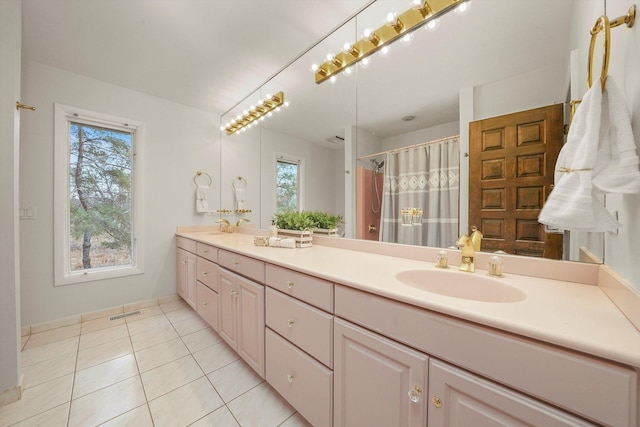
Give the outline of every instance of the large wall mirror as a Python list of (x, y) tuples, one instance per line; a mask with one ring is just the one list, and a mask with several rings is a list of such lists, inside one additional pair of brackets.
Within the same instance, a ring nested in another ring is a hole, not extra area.
[[(419, 28), (408, 43), (394, 42), (386, 55), (374, 54), (366, 68), (359, 63), (349, 74), (342, 72), (334, 82), (315, 83), (311, 65), (325, 62), (327, 54), (341, 52), (346, 41), (352, 43), (361, 37), (365, 28), (379, 28), (389, 12), (402, 12), (410, 6), (406, 0), (377, 0), (306, 52), (222, 117), (222, 126), (267, 95), (282, 91), (290, 105), (249, 129), (231, 136), (222, 131), (220, 209), (228, 209), (231, 223), (245, 217), (260, 228), (267, 228), (280, 203), (278, 193), (278, 162), (290, 164), (300, 191), (293, 202), (298, 209), (320, 210), (343, 215), (346, 223), (341, 231), (344, 237), (380, 240), (380, 222), (385, 216), (384, 176), (393, 170), (388, 155), (407, 150), (411, 146), (443, 139), (449, 160), (459, 168), (455, 191), (449, 194), (447, 224), (452, 236), (434, 242), (411, 236), (391, 242), (449, 247), (454, 243), (453, 236), (469, 232), (468, 197), (469, 164), (477, 160), (469, 156), (468, 122), (569, 101), (571, 82), (571, 63), (568, 45), (571, 18), (575, 2), (551, 0), (503, 0), (475, 1), (465, 14), (450, 13), (442, 17), (436, 29)], [(600, 236), (572, 236), (600, 259), (604, 256)], [(244, 207), (252, 212), (236, 213), (238, 197), (245, 197)], [(232, 185), (241, 176), (247, 187), (239, 193)], [(432, 212), (424, 212), (423, 225), (437, 221)], [(566, 246), (564, 258), (577, 260), (579, 255)], [(367, 217), (359, 223), (357, 217), (364, 212), (374, 215), (373, 219)], [(359, 181), (358, 174), (370, 176), (368, 184)], [(407, 206), (394, 205), (395, 214)]]

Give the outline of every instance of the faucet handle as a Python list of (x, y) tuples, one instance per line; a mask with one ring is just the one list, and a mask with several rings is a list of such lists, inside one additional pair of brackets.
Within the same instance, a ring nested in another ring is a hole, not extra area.
[(500, 277), (504, 277), (503, 272), (503, 266), (504, 266), (502, 257), (497, 256), (491, 256), (488, 263), (488, 274), (491, 276)]

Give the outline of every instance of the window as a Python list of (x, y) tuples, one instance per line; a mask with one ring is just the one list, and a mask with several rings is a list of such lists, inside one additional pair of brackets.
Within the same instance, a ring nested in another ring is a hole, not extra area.
[(142, 273), (140, 232), (138, 228), (141, 202), (140, 176), (141, 172), (136, 154), (140, 149), (143, 133), (142, 124), (128, 120), (85, 111), (75, 108), (56, 104), (55, 115), (55, 218), (55, 285), (75, 283)]
[(278, 155), (276, 159), (276, 212), (280, 213), (288, 211), (301, 211), (304, 207), (304, 199), (302, 190), (303, 186), (303, 159), (298, 158), (286, 157), (282, 155)]

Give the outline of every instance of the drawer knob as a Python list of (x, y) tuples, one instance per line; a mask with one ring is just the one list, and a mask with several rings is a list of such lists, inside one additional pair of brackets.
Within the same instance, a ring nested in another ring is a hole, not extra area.
[(233, 263), (233, 266), (236, 267), (239, 265), (239, 262), (237, 261)]
[(209, 273), (207, 272), (203, 272), (203, 275), (207, 275)]
[(295, 320), (290, 319), (287, 323), (289, 328), (292, 328), (294, 326), (295, 322)]
[(414, 385), (412, 389), (408, 392), (408, 395), (411, 401), (415, 403), (419, 402), (423, 392), (421, 387), (417, 385)]
[(232, 296), (237, 296), (238, 294), (238, 292), (234, 290), (231, 290), (230, 293)]
[(294, 285), (294, 283), (290, 281), (289, 282), (288, 280), (287, 285), (289, 289), (293, 289)]
[(204, 253), (208, 253), (210, 251), (206, 250), (203, 250)]
[(292, 383), (294, 379), (294, 375), (289, 374), (288, 376), (287, 374), (287, 379), (289, 383)]
[(442, 402), (440, 398), (436, 396), (433, 396), (431, 400), (432, 400), (433, 405), (438, 408), (442, 407)]
[(209, 304), (207, 302), (203, 302), (202, 304), (203, 306), (207, 306)]

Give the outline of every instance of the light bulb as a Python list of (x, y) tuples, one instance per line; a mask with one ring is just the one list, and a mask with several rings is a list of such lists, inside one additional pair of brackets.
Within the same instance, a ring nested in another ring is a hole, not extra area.
[(351, 48), (351, 44), (349, 42), (345, 42), (343, 46), (343, 50), (345, 51), (349, 51)]
[(384, 56), (384, 55), (388, 54), (389, 50), (390, 50), (389, 46), (385, 45), (379, 50), (379, 54)]
[(271, 117), (273, 115), (273, 111), (269, 111), (267, 114), (267, 117)]
[(276, 113), (277, 112), (281, 111), (281, 107), (279, 106), (275, 108)]
[(330, 78), (330, 82), (333, 83), (337, 82), (335, 81), (337, 80), (335, 75), (332, 75)]
[(223, 131), (221, 130), (225, 130), (225, 126), (220, 126), (220, 130)]
[(363, 31), (363, 35), (365, 38), (369, 38), (373, 34), (373, 30), (369, 28), (368, 28)]
[(255, 109), (255, 106), (253, 105), (252, 104), (249, 108), (250, 111)]
[(243, 110), (243, 115), (247, 115), (248, 113), (248, 111), (247, 110)]
[(333, 60), (334, 56), (332, 53), (328, 53), (326, 56), (326, 61), (330, 61)]
[(362, 67), (363, 68), (367, 68), (370, 63), (370, 58), (366, 57), (361, 60), (360, 63)]
[(271, 99), (272, 97), (272, 95), (271, 94), (267, 94), (265, 98), (265, 101), (267, 101)]
[(290, 103), (289, 101), (285, 101), (284, 104), (285, 107), (287, 107), (291, 104)]
[(455, 13), (458, 14), (463, 14), (467, 12), (470, 9), (471, 5), (471, 1), (465, 1), (458, 5), (454, 10)]
[(427, 23), (425, 27), (429, 30), (432, 31), (436, 30), (439, 25), (439, 19), (432, 19)]
[(312, 64), (311, 68), (312, 72), (317, 72), (317, 71), (319, 68), (318, 64), (314, 64), (316, 63)]
[(387, 24), (392, 24), (396, 22), (397, 17), (397, 13), (395, 12), (390, 12), (386, 15), (386, 19), (385, 20)]
[(413, 34), (411, 33), (406, 33), (401, 39), (401, 43), (405, 44), (406, 45), (410, 44), (413, 39)]
[(348, 74), (348, 75), (352, 73), (352, 68), (350, 67), (346, 67), (344, 70), (345, 73)]

